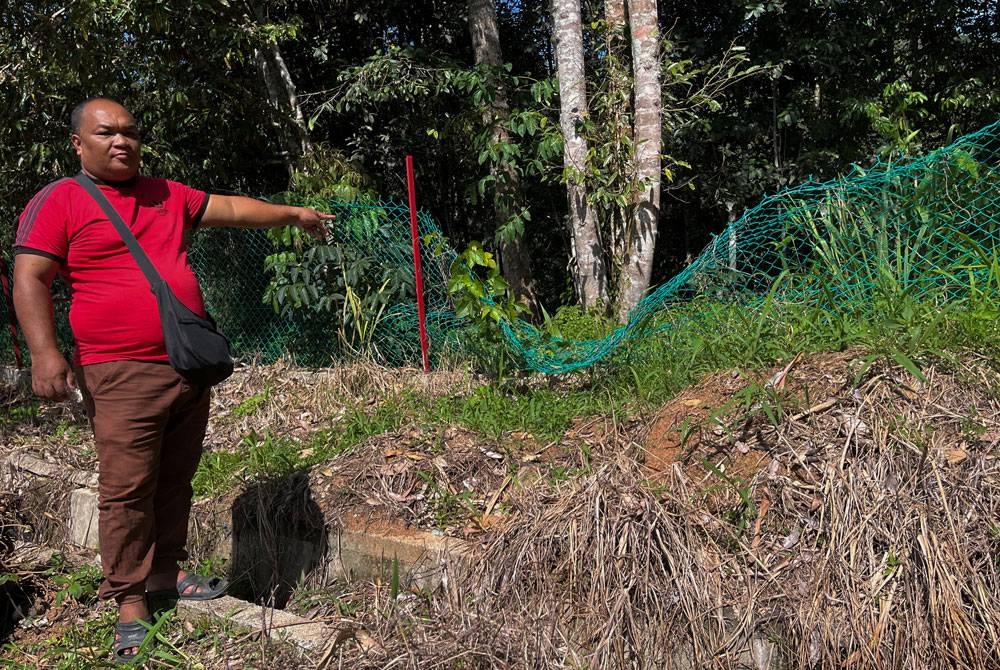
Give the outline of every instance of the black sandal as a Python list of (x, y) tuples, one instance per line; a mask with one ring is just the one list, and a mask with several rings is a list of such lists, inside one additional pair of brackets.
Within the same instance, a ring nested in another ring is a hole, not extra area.
[[(176, 588), (165, 589), (146, 592), (147, 605), (151, 614), (160, 615), (176, 607), (179, 600), (209, 600), (217, 598), (224, 594), (228, 587), (228, 582), (222, 577), (204, 577), (190, 572), (177, 582)], [(191, 593), (184, 593), (193, 586)]]
[[(180, 600), (194, 600), (198, 601), (211, 600), (222, 596), (228, 588), (228, 582), (222, 577), (204, 577), (190, 572), (177, 582), (176, 592)], [(185, 592), (191, 589), (190, 593)]]
[[(141, 619), (128, 623), (117, 623), (115, 628), (116, 636), (113, 650), (115, 663), (133, 663), (140, 654), (142, 646), (150, 632), (152, 622), (147, 619)], [(140, 650), (133, 653), (132, 649)]]

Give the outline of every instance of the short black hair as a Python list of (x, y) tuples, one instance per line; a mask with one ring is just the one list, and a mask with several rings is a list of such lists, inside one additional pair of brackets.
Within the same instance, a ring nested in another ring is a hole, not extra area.
[(75, 106), (71, 112), (70, 119), (70, 125), (71, 133), (75, 134), (79, 133), (81, 118), (86, 107), (91, 103), (97, 101), (106, 101), (121, 105), (117, 100), (106, 96), (97, 95), (86, 98)]

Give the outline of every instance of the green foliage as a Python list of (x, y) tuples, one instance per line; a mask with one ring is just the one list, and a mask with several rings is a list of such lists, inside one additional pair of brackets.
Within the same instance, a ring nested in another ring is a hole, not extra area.
[(341, 152), (323, 143), (313, 145), (311, 152), (300, 159), (290, 179), (290, 192), (299, 194), (316, 202), (332, 199), (352, 201), (366, 194), (370, 181), (369, 177), (362, 172), (359, 166), (348, 158)]
[[(373, 358), (378, 354), (375, 334), (385, 312), (393, 306), (412, 301), (416, 292), (412, 267), (398, 263), (398, 258), (412, 257), (412, 252), (400, 234), (398, 219), (391, 218), (379, 207), (351, 208), (345, 206), (337, 209), (338, 217), (329, 227), (328, 242), (314, 242), (295, 227), (272, 229), (267, 233), (278, 250), (265, 258), (265, 269), (272, 277), (262, 297), (277, 313), (299, 325), (315, 347), (329, 355), (338, 350), (355, 357)], [(285, 194), (276, 200), (309, 204), (324, 210), (331, 210), (330, 201), (321, 198)]]
[[(36, 3), (14, 3), (0, 15), (0, 116), (0, 146), (5, 149), (0, 165), (0, 193), (6, 208), (23, 208), (32, 192), (49, 180), (72, 173), (78, 163), (68, 143), (69, 110), (86, 96), (100, 94), (118, 97), (132, 108), (147, 142), (143, 158), (147, 170), (207, 186), (218, 181), (231, 187), (252, 183), (258, 187), (274, 176), (274, 170), (259, 170), (256, 178), (244, 168), (275, 152), (258, 128), (272, 119), (272, 112), (254, 84), (256, 74), (252, 65), (253, 49), (276, 36), (272, 25), (261, 25), (242, 13), (242, 6), (218, 0), (190, 2), (182, 13), (150, 0), (111, 3), (86, 0), (45, 9)], [(219, 109), (239, 109), (243, 124), (218, 124)], [(6, 240), (13, 212), (5, 208), (1, 232)], [(75, 49), (51, 49), (54, 44), (73, 44)]]
[[(332, 113), (344, 114), (358, 109), (385, 108), (397, 103), (425, 105), (429, 102), (448, 108), (448, 112), (426, 117), (424, 132), (439, 145), (454, 143), (484, 169), (464, 187), (466, 196), (473, 205), (486, 201), (505, 213), (503, 222), (491, 233), (495, 240), (510, 241), (523, 235), (531, 218), (531, 209), (520, 196), (515, 184), (527, 179), (551, 179), (561, 157), (562, 145), (552, 101), (556, 89), (554, 79), (537, 80), (529, 76), (512, 74), (510, 64), (497, 68), (482, 66), (468, 67), (454, 60), (418, 50), (391, 46), (386, 52), (373, 55), (360, 65), (346, 70), (340, 76), (342, 85), (338, 97), (328, 99), (317, 107), (316, 116)], [(508, 100), (505, 108), (495, 105), (500, 90)]]
[(230, 489), (239, 483), (284, 476), (327, 460), (352, 449), (366, 438), (383, 433), (400, 425), (406, 416), (394, 405), (383, 405), (372, 414), (357, 408), (349, 409), (335, 429), (317, 432), (308, 442), (302, 443), (282, 436), (252, 434), (244, 437), (234, 452), (213, 451), (204, 453), (193, 481), (194, 494), (196, 498), (208, 497)]
[(249, 397), (242, 401), (230, 411), (235, 418), (241, 418), (254, 414), (260, 406), (267, 402), (270, 397), (271, 393), (270, 389), (266, 389), (261, 392)]
[(59, 587), (56, 593), (55, 602), (57, 606), (61, 604), (67, 599), (71, 599), (83, 605), (95, 603), (99, 585), (103, 578), (101, 569), (98, 565), (90, 563), (75, 567), (69, 566), (63, 554), (55, 554), (43, 574)]
[(917, 140), (920, 131), (914, 128), (914, 120), (926, 118), (930, 112), (925, 106), (929, 97), (923, 92), (914, 90), (908, 82), (899, 80), (887, 83), (879, 98), (854, 103), (854, 110), (866, 117), (876, 132), (886, 141), (879, 149), (880, 154), (890, 156), (899, 153), (908, 153), (919, 147)]
[(589, 311), (577, 305), (563, 306), (551, 317), (546, 319), (544, 328), (545, 332), (554, 337), (569, 341), (602, 339), (607, 336), (619, 325), (612, 319), (596, 311)]
[(508, 290), (508, 285), (501, 275), (499, 267), (493, 255), (476, 242), (472, 242), (465, 251), (458, 255), (451, 267), (448, 290), (453, 302), (456, 317), (465, 320), (469, 325), (462, 329), (463, 346), (478, 360), (482, 367), (501, 375), (513, 359), (503, 340), (499, 325), (515, 323), (527, 310)]
[(421, 470), (417, 473), (426, 486), (427, 491), (425, 495), (428, 507), (434, 520), (435, 527), (442, 529), (460, 527), (465, 525), (470, 517), (478, 516), (478, 512), (472, 502), (475, 492), (471, 490), (454, 491), (449, 485), (439, 483), (435, 471), (431, 470)]
[(224, 573), (228, 559), (223, 556), (210, 556), (201, 559), (195, 567), (194, 572), (199, 575), (206, 577), (217, 576)]
[[(30, 636), (25, 643), (8, 643), (0, 647), (1, 666), (10, 670), (35, 670), (42, 668), (69, 670), (123, 667), (112, 660), (111, 651), (114, 641), (114, 624), (117, 618), (117, 608), (96, 606), (93, 610), (81, 610), (82, 619), (69, 626), (55, 626), (47, 636)], [(255, 640), (248, 649), (240, 644), (245, 632), (227, 623), (205, 617), (182, 626), (169, 611), (149, 625), (147, 634), (133, 667), (146, 667), (187, 669), (205, 667), (200, 660), (218, 653), (223, 646), (230, 654), (249, 655), (259, 654), (259, 661), (270, 666), (270, 657), (280, 655), (282, 648)], [(288, 667), (288, 655), (274, 663), (274, 667)]]
[[(731, 544), (738, 545), (750, 525), (757, 516), (758, 511), (751, 496), (752, 490), (751, 485), (741, 477), (728, 474), (709, 460), (702, 460), (702, 465), (715, 476), (724, 482), (725, 486), (730, 488), (738, 494), (739, 502), (725, 511), (723, 515), (724, 519), (731, 528)], [(706, 494), (710, 494), (715, 487), (710, 486), (705, 489)]]
[[(591, 114), (582, 119), (580, 131), (588, 140), (587, 165), (567, 170), (562, 164), (563, 143), (555, 100), (558, 85), (554, 78), (534, 78), (512, 72), (511, 64), (500, 68), (470, 67), (418, 50), (393, 47), (344, 72), (338, 96), (320, 104), (317, 114), (384, 107), (395, 103), (452, 102), (453, 111), (429, 119), (428, 135), (439, 141), (453, 140), (470, 147), (482, 171), (467, 195), (473, 204), (486, 200), (501, 214), (502, 221), (491, 233), (495, 240), (509, 242), (527, 235), (535, 207), (521, 198), (521, 186), (532, 181), (559, 187), (571, 180), (586, 183), (589, 202), (598, 210), (615, 270), (621, 267), (628, 237), (625, 231), (634, 198), (647, 187), (634, 179), (634, 144), (631, 138), (631, 71), (621, 48), (610, 48), (612, 28), (599, 21), (591, 27), (597, 37), (591, 57), (597, 72), (590, 102)], [(699, 123), (702, 112), (718, 109), (725, 89), (762, 71), (760, 66), (750, 65), (741, 49), (731, 48), (716, 62), (703, 66), (679, 57), (666, 63), (663, 73), (667, 121), (679, 136)], [(688, 163), (676, 155), (663, 155), (664, 177), (669, 184)], [(664, 53), (678, 53), (669, 41), (663, 42)], [(499, 91), (505, 96), (504, 104), (495, 104)]]

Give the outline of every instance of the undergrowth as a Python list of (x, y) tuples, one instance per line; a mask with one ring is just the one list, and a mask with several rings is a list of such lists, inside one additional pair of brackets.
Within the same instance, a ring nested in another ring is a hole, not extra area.
[[(377, 407), (354, 405), (334, 427), (316, 433), (304, 442), (272, 435), (248, 435), (236, 451), (206, 453), (194, 483), (197, 496), (211, 496), (232, 487), (238, 482), (284, 475), (348, 453), (365, 440), (409, 424), (425, 427), (458, 425), (496, 441), (513, 432), (530, 434), (542, 443), (558, 440), (574, 422), (589, 416), (639, 414), (654, 409), (703, 376), (719, 370), (757, 370), (792, 358), (797, 354), (858, 348), (868, 366), (881, 359), (900, 365), (917, 376), (928, 361), (945, 359), (962, 350), (975, 350), (988, 358), (1000, 361), (1000, 328), (997, 309), (986, 299), (949, 301), (936, 296), (918, 300), (906, 295), (882, 296), (875, 310), (861, 312), (835, 311), (808, 304), (781, 302), (774, 292), (754, 308), (703, 299), (679, 306), (661, 315), (662, 324), (652, 324), (656, 332), (640, 345), (606, 364), (565, 376), (509, 375), (459, 395), (429, 398), (411, 390), (383, 395)], [(574, 314), (575, 328), (582, 328), (580, 314)], [(595, 319), (594, 329), (602, 329), (601, 319)]]

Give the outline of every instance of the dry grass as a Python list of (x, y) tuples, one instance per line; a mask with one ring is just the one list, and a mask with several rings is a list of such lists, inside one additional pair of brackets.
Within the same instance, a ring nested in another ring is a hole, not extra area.
[[(300, 667), (405, 668), (752, 668), (775, 667), (878, 669), (1000, 668), (1000, 400), (1000, 374), (978, 357), (925, 367), (923, 380), (894, 365), (876, 365), (863, 373), (853, 352), (808, 357), (751, 379), (732, 374), (716, 375), (687, 390), (647, 423), (607, 421), (580, 423), (553, 449), (526, 451), (523, 444), (493, 443), (454, 427), (430, 430), (411, 427), (368, 441), (352, 453), (315, 468), (293, 490), (278, 482), (251, 501), (261, 523), (274, 524), (309, 502), (309, 518), (330, 527), (352, 506), (367, 505), (374, 513), (415, 525), (433, 525), (442, 499), (467, 503), (448, 532), (464, 534), (463, 524), (492, 517), (466, 534), (474, 547), (465, 565), (450, 565), (442, 591), (395, 591), (384, 583), (351, 585), (352, 591), (313, 610), (338, 629), (325, 653)], [(303, 410), (318, 418), (334, 412), (338, 398), (377, 398), (411, 387), (405, 377), (362, 368), (338, 372), (323, 381), (276, 367), (228, 388), (237, 405), (268, 387), (254, 408), (255, 420), (273, 421), (293, 432)], [(543, 461), (574, 464), (574, 476), (553, 478)], [(456, 377), (437, 392), (462, 388), (469, 380)], [(220, 412), (220, 427), (243, 419)], [(585, 462), (574, 447), (586, 444)]]
[(378, 598), (356, 617), (335, 657), (351, 667), (447, 667), (754, 668), (782, 661), (789, 668), (1000, 668), (1000, 450), (1000, 406), (994, 394), (1000, 379), (989, 366), (978, 360), (927, 369), (925, 382), (896, 367), (875, 367), (854, 388), (846, 356), (832, 356), (802, 364), (829, 368), (814, 385), (791, 373), (774, 425), (754, 406), (713, 413), (684, 457), (656, 473), (642, 467), (638, 443), (625, 450), (618, 440), (595, 453), (592, 472), (572, 480), (512, 489), (505, 522), (492, 531), (466, 569), (452, 574), (445, 598), (412, 601), (407, 609)]
[(467, 392), (482, 382), (463, 371), (440, 370), (426, 375), (415, 369), (394, 369), (367, 363), (353, 363), (325, 369), (309, 370), (295, 367), (284, 361), (268, 365), (251, 365), (238, 368), (231, 378), (213, 390), (212, 409), (205, 447), (210, 450), (232, 450), (240, 446), (243, 437), (253, 434), (302, 439), (339, 423), (348, 408), (366, 407), (374, 409), (406, 392), (432, 397)]

